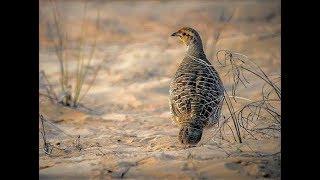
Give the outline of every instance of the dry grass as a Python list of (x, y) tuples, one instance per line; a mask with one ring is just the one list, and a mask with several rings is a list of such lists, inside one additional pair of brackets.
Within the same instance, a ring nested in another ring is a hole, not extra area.
[[(85, 38), (87, 30), (85, 24), (88, 20), (86, 19), (87, 7), (87, 2), (84, 2), (84, 11), (82, 19), (82, 24), (80, 30), (80, 37), (76, 42), (77, 46), (75, 55), (70, 52), (72, 42), (69, 38), (68, 33), (63, 22), (63, 18), (57, 7), (57, 6), (54, 0), (50, 0), (51, 5), (53, 14), (53, 23), (48, 23), (49, 29), (53, 29), (50, 32), (52, 37), (57, 37), (53, 41), (55, 54), (56, 54), (59, 65), (60, 74), (59, 81), (59, 93), (56, 93), (56, 91), (50, 83), (48, 79), (45, 75), (44, 71), (40, 72), (46, 77), (45, 79), (48, 86), (47, 91), (49, 97), (57, 102), (61, 103), (66, 106), (77, 107), (82, 99), (86, 96), (93, 84), (100, 69), (101, 69), (102, 63), (95, 67), (92, 66), (92, 63), (96, 48), (97, 48), (97, 33), (95, 34), (93, 42), (91, 42), (91, 47), (88, 54), (86, 51), (86, 46), (88, 43)], [(98, 10), (96, 22), (95, 23), (97, 31), (99, 29), (100, 16)], [(70, 65), (73, 61), (71, 60), (75, 60), (76, 64), (76, 71), (74, 72), (70, 69)], [(86, 88), (83, 87), (86, 83)]]
[[(231, 80), (231, 89), (229, 93), (225, 88), (224, 91), (224, 99), (229, 116), (225, 117), (217, 132), (220, 132), (220, 136), (223, 140), (227, 140), (225, 133), (227, 127), (230, 131), (234, 140), (242, 144), (243, 138), (248, 137), (248, 136), (254, 139), (257, 139), (256, 134), (262, 134), (265, 136), (280, 136), (280, 128), (281, 114), (280, 110), (281, 98), (281, 90), (279, 85), (281, 76), (272, 77), (266, 74), (260, 66), (255, 63), (246, 56), (245, 55), (227, 50), (218, 50), (218, 44), (221, 39), (221, 35), (228, 24), (231, 21), (234, 14), (237, 9), (234, 9), (229, 17), (225, 18), (225, 13), (223, 10), (218, 21), (223, 24), (220, 26), (216, 26), (218, 30), (214, 33), (208, 30), (212, 37), (207, 37), (208, 40), (205, 46), (207, 57), (210, 58), (215, 54), (215, 58), (219, 64), (222, 72), (227, 72), (224, 76)], [(240, 94), (236, 93), (242, 85), (245, 89), (249, 83), (248, 76), (252, 75), (260, 81), (264, 82), (264, 84), (261, 88), (261, 93), (258, 99), (253, 101), (249, 98), (245, 98)], [(201, 59), (195, 59), (195, 60), (208, 66), (212, 66), (207, 64)], [(231, 118), (232, 125), (228, 124)], [(238, 98), (241, 101), (237, 101)]]
[[(80, 135), (74, 136), (67, 133), (56, 125), (52, 123), (49, 119), (45, 117), (40, 113), (39, 115), (39, 119), (41, 123), (40, 128), (39, 128), (43, 142), (43, 150), (46, 155), (51, 156), (58, 156), (62, 154), (67, 154), (71, 152), (72, 151), (79, 151), (83, 150), (83, 146), (80, 142)], [(61, 134), (63, 134), (69, 138), (69, 139), (62, 140), (57, 143), (54, 143), (49, 140), (47, 136), (48, 126), (49, 126), (51, 130), (53, 129)], [(67, 142), (70, 141), (72, 142)]]
[[(266, 136), (279, 135), (280, 133), (280, 126), (281, 114), (280, 110), (281, 96), (281, 91), (279, 85), (280, 75), (272, 78), (265, 73), (257, 64), (250, 60), (247, 56), (227, 50), (221, 50), (217, 52), (217, 59), (222, 68), (228, 69), (227, 70), (226, 76), (231, 76), (233, 83), (231, 89), (232, 96), (229, 96), (227, 92), (225, 92), (225, 98), (228, 110), (231, 114), (226, 117), (224, 123), (220, 128), (220, 132), (223, 133), (225, 126), (231, 127), (227, 124), (229, 119), (232, 119), (236, 133), (232, 135), (238, 138), (239, 142), (246, 135), (254, 139), (258, 139), (254, 134), (262, 134)], [(249, 83), (247, 76), (252, 75), (260, 80), (264, 82), (264, 84), (261, 88), (261, 93), (259, 98), (254, 101), (243, 97), (242, 99), (246, 100), (245, 103), (237, 101), (238, 97), (242, 95), (236, 92), (241, 84), (245, 89)], [(236, 109), (233, 107), (241, 105)]]

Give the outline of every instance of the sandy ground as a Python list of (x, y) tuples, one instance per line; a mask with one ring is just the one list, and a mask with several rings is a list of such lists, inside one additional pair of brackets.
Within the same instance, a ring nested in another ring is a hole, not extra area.
[[(236, 7), (234, 16), (223, 32), (221, 40), (218, 45), (217, 49), (229, 49), (247, 55), (263, 68), (269, 74), (280, 74), (280, 34), (281, 29), (280, 14), (280, 1), (252, 1), (243, 1), (132, 1), (95, 1), (88, 4), (88, 19), (92, 20), (85, 24), (88, 29), (88, 40), (98, 33), (97, 49), (93, 61), (97, 63), (105, 60), (97, 79), (87, 96), (81, 102), (89, 109), (72, 109), (53, 104), (47, 99), (40, 96), (40, 112), (55, 125), (45, 124), (48, 140), (57, 147), (65, 148), (65, 150), (54, 149), (50, 157), (43, 152), (43, 140), (39, 137), (39, 179), (110, 179), (114, 178), (147, 179), (280, 179), (280, 138), (272, 138), (255, 140), (246, 138), (242, 144), (214, 140), (213, 133), (215, 128), (207, 130), (197, 147), (185, 148), (180, 145), (177, 138), (179, 128), (171, 123), (169, 113), (168, 100), (169, 82), (186, 50), (174, 39), (170, 38), (170, 34), (182, 26), (191, 26), (198, 30), (205, 44), (210, 44), (211, 36), (221, 24), (219, 17), (223, 10), (226, 16)], [(46, 23), (52, 20), (52, 9), (46, 1), (40, 1), (40, 17), (39, 21), (40, 39), (40, 70), (44, 70), (54, 87), (58, 90), (59, 66), (52, 48), (51, 37), (48, 32), (50, 28)], [(80, 27), (83, 9), (82, 3), (77, 1), (58, 2), (71, 39), (76, 38)], [(259, 83), (253, 80), (250, 86), (241, 92), (244, 97), (254, 99), (259, 92)], [(98, 8), (100, 10), (101, 30), (96, 30), (94, 22)], [(80, 151), (72, 145), (80, 134)], [(227, 81), (224, 81), (226, 88), (230, 87)], [(67, 134), (64, 134), (55, 127), (62, 129)], [(218, 72), (223, 74), (222, 70), (217, 67)], [(217, 65), (212, 56), (213, 65)], [(69, 68), (75, 68), (72, 62)], [(224, 113), (228, 113), (224, 107)]]

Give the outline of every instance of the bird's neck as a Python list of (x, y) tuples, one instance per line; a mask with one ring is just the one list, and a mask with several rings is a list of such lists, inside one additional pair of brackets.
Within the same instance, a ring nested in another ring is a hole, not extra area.
[(186, 55), (190, 55), (193, 56), (197, 58), (205, 58), (206, 56), (204, 52), (201, 40), (197, 40), (199, 41), (194, 41), (189, 44), (188, 48), (186, 53), (188, 54)]

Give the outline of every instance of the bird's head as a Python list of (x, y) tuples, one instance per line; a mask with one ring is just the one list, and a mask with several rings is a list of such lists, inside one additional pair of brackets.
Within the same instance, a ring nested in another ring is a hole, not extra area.
[(180, 29), (172, 34), (171, 36), (175, 37), (179, 37), (179, 38), (185, 46), (186, 44), (187, 49), (187, 53), (190, 55), (196, 56), (197, 57), (201, 57), (205, 56), (203, 49), (202, 42), (200, 36), (198, 32), (192, 28), (188, 27), (184, 27)]
[(197, 31), (192, 28), (188, 27), (184, 27), (180, 29), (172, 34), (171, 36), (175, 37), (179, 37), (179, 39), (187, 46), (191, 46), (189, 45), (196, 44), (198, 42), (202, 43), (201, 42), (201, 39)]

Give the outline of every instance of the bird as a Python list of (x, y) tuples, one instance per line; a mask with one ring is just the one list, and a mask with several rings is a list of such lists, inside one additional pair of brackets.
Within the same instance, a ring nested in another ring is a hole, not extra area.
[(188, 27), (184, 27), (170, 35), (173, 37), (178, 37), (187, 48), (185, 55), (170, 82), (169, 97), (169, 103), (171, 118), (174, 124), (180, 125), (180, 129), (178, 138), (181, 143), (189, 147), (194, 146), (201, 140), (203, 129), (211, 127), (218, 122), (221, 115), (221, 110), (224, 98), (224, 87), (218, 73), (207, 58), (203, 49), (202, 41), (200, 35), (195, 29)]

